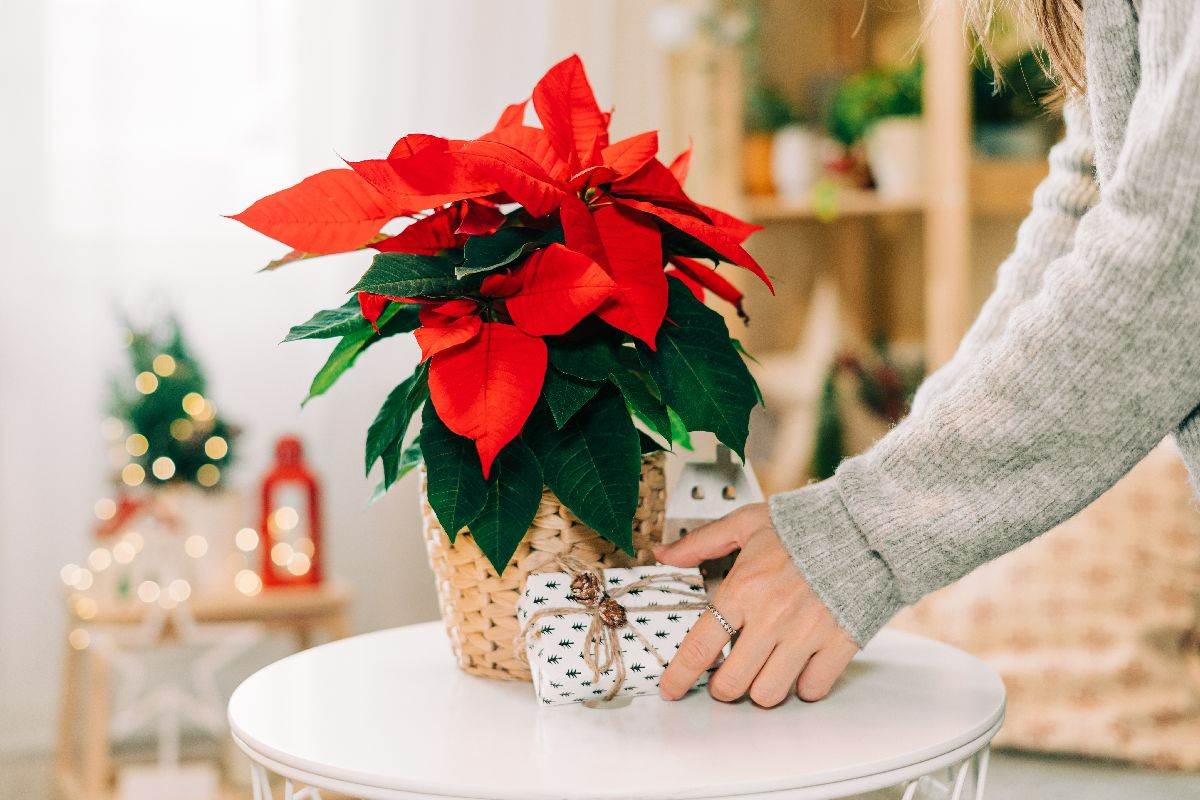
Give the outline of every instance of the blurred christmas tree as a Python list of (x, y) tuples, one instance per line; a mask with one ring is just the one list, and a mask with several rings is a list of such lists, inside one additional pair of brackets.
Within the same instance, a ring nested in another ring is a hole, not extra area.
[(189, 483), (208, 489), (219, 487), (224, 469), (231, 463), (236, 429), (217, 415), (215, 405), (206, 395), (206, 381), (200, 366), (188, 352), (177, 320), (172, 318), (164, 325), (139, 330), (131, 328), (128, 337), (129, 373), (114, 380), (110, 413), (124, 423), (126, 438), (123, 444), (129, 461), (121, 469), (120, 479), (127, 486), (181, 484)]

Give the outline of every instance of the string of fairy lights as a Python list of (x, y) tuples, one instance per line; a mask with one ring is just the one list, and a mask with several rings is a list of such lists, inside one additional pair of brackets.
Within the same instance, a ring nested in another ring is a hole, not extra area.
[[(180, 442), (187, 442), (209, 430), (216, 417), (216, 408), (214, 402), (195, 391), (185, 394), (181, 402), (182, 415), (169, 424), (169, 436)], [(166, 353), (155, 356), (151, 364), (152, 370), (139, 372), (134, 379), (134, 388), (143, 395), (151, 395), (160, 388), (160, 379), (172, 376), (178, 368), (175, 359)], [(124, 451), (130, 459), (140, 458), (150, 450), (150, 442), (143, 433), (133, 432), (124, 439)], [(203, 451), (211, 461), (221, 461), (229, 452), (229, 442), (222, 436), (212, 435), (203, 440)], [(129, 487), (139, 487), (146, 479), (146, 470), (141, 464), (131, 460), (122, 469), (120, 475), (122, 482)], [(176, 465), (169, 456), (158, 456), (150, 465), (151, 474), (160, 481), (168, 481), (175, 477)], [(214, 487), (221, 479), (220, 468), (214, 463), (205, 463), (198, 468), (195, 477), (196, 482), (207, 488)], [(125, 433), (125, 422), (111, 416), (104, 423), (101, 430), (109, 441), (118, 441)]]
[[(97, 592), (101, 579), (111, 571), (130, 567), (146, 548), (146, 538), (139, 530), (129, 529), (121, 532), (111, 544), (99, 545), (90, 552), (84, 564), (69, 563), (61, 569), (60, 577), (69, 591), (68, 602), (77, 619), (86, 624), (96, 618), (103, 598)], [(247, 597), (257, 596), (263, 589), (263, 581), (252, 565), (263, 538), (253, 527), (242, 527), (233, 536), (234, 552), (230, 553), (227, 562), (234, 590)], [(144, 604), (158, 606), (168, 611), (192, 598), (194, 589), (186, 577), (175, 577), (165, 581), (149, 578), (139, 581), (136, 586), (121, 587), (121, 579), (109, 582), (110, 591), (115, 588), (118, 596), (134, 598)], [(315, 548), (311, 538), (301, 536), (293, 541), (275, 541), (270, 550), (270, 557), (273, 563), (297, 576), (306, 574), (311, 568)], [(273, 533), (284, 534), (296, 528), (300, 521), (299, 511), (290, 506), (281, 506), (273, 511), (267, 521)], [(205, 535), (194, 533), (183, 538), (182, 551), (186, 558), (197, 562), (210, 555), (210, 541)], [(101, 521), (111, 520), (117, 512), (117, 502), (106, 496), (97, 501), (94, 508), (96, 518)], [(68, 642), (77, 649), (86, 649), (91, 642), (87, 628), (79, 627), (69, 633)]]
[[(119, 476), (118, 488), (138, 489), (140, 493), (101, 497), (92, 509), (100, 525), (97, 544), (83, 562), (63, 565), (60, 576), (68, 592), (68, 605), (81, 625), (70, 632), (67, 641), (76, 649), (86, 649), (92, 641), (86, 624), (103, 617), (109, 601), (140, 603), (168, 611), (192, 599), (197, 592), (221, 594), (230, 590), (249, 598), (261, 594), (264, 584), (256, 566), (260, 564), (259, 547), (270, 546), (268, 556), (274, 565), (298, 577), (310, 573), (315, 555), (315, 542), (300, 528), (301, 515), (292, 505), (281, 505), (268, 514), (266, 537), (253, 527), (238, 528), (231, 536), (187, 531), (175, 506), (187, 499), (186, 487), (190, 482), (211, 490), (224, 477), (217, 463), (230, 455), (230, 440), (213, 430), (227, 431), (217, 420), (216, 405), (199, 391), (189, 391), (177, 401), (173, 398), (187, 387), (178, 385), (180, 364), (174, 356), (161, 352), (150, 359), (150, 369), (137, 372), (132, 383), (138, 393), (148, 398), (158, 392), (162, 421), (141, 431), (114, 415), (104, 419), (100, 426)], [(179, 466), (171, 457), (162, 454), (145, 465), (147, 453), (168, 451), (163, 442), (152, 442), (145, 434), (166, 435), (206, 459), (191, 476), (178, 474)], [(193, 497), (191, 502), (218, 503), (222, 496)], [(166, 487), (145, 492), (151, 476)], [(134, 333), (126, 330), (126, 346), (133, 347)], [(171, 407), (178, 403), (177, 417), (171, 419)]]

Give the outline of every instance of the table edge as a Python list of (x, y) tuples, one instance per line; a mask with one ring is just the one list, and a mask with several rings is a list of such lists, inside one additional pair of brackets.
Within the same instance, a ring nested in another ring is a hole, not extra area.
[[(1004, 715), (1003, 709), (993, 725), (981, 734), (951, 750), (924, 760), (871, 774), (800, 786), (757, 789), (735, 794), (640, 794), (636, 796), (609, 794), (576, 795), (572, 800), (612, 800), (618, 796), (627, 800), (800, 800), (819, 797), (829, 800), (849, 797), (892, 787), (960, 763), (986, 749), (1002, 727)], [(489, 792), (447, 794), (416, 788), (406, 789), (367, 785), (329, 775), (313, 773), (279, 761), (255, 749), (236, 734), (232, 732), (233, 741), (248, 759), (282, 777), (322, 790), (344, 794), (366, 800), (508, 800), (513, 797), (522, 800), (564, 800), (561, 794), (535, 795)]]
[[(250, 758), (282, 775), (292, 774), (297, 779), (333, 791), (346, 791), (373, 800), (377, 798), (434, 798), (441, 800), (558, 800), (561, 794), (542, 794), (516, 793), (489, 787), (452, 787), (441, 784), (400, 783), (373, 785), (359, 782), (362, 776), (330, 766), (322, 773), (311, 772), (309, 764), (261, 743), (240, 728), (229, 711), (235, 697), (253, 675), (236, 688), (227, 707), (227, 718), (234, 741)], [(1000, 677), (989, 667), (1001, 688), (1001, 700), (995, 712), (983, 722), (946, 743), (944, 747), (922, 753), (918, 760), (886, 767), (877, 772), (839, 777), (834, 773), (822, 782), (802, 786), (786, 785), (786, 781), (767, 780), (738, 787), (738, 792), (731, 794), (717, 786), (699, 787), (685, 793), (655, 793), (638, 796), (647, 800), (709, 800), (713, 798), (748, 798), (867, 780), (875, 776), (900, 774), (918, 765), (931, 763), (979, 742), (981, 748), (995, 736), (1005, 719), (1007, 695)], [(987, 666), (980, 658), (944, 642), (904, 631), (888, 631), (903, 638), (923, 640), (959, 651)], [(578, 796), (578, 800), (619, 800), (628, 796), (618, 793), (594, 792)], [(383, 634), (399, 628), (388, 628), (313, 647), (345, 646), (350, 640)], [(441, 628), (440, 620), (398, 627), (402, 629)], [(301, 651), (279, 661), (284, 661), (302, 656), (309, 651)], [(341, 786), (322, 786), (320, 781), (333, 782)], [(275, 665), (278, 661), (257, 671), (255, 675)]]

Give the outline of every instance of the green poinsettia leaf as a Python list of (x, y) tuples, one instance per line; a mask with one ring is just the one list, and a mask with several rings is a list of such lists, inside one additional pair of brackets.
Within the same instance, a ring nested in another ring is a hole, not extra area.
[(365, 471), (369, 474), (374, 464), (386, 450), (394, 445), (398, 447), (417, 408), (428, 399), (428, 362), (422, 362), (411, 375), (389, 394), (367, 432), (365, 452)]
[(372, 505), (385, 495), (392, 485), (415, 469), (423, 461), (419, 434), (408, 447), (402, 448), (399, 441), (395, 443), (384, 451), (382, 457), (384, 465), (384, 477), (374, 489), (367, 505)]
[[(730, 338), (733, 345), (737, 351), (744, 359), (757, 364), (761, 364), (761, 362), (747, 351), (741, 341), (736, 338)], [(758, 405), (766, 406), (764, 398), (761, 389), (756, 380), (753, 380), (752, 374), (752, 383), (756, 396)]]
[(345, 336), (337, 343), (324, 364), (314, 377), (310, 385), (309, 392), (302, 405), (329, 390), (343, 373), (351, 367), (371, 339), (375, 336), (375, 332), (368, 326), (365, 330), (360, 330)]
[(695, 238), (669, 225), (662, 225), (662, 247), (664, 255), (678, 255), (698, 259), (710, 260), (714, 265), (727, 260), (712, 248)]
[(591, 337), (577, 341), (569, 341), (559, 338), (549, 341), (549, 359), (552, 365), (561, 372), (584, 381), (604, 382), (612, 372), (620, 367), (617, 353), (618, 345), (608, 337)]
[(399, 480), (408, 474), (423, 461), (419, 435), (406, 447), (402, 446), (402, 441), (398, 440), (385, 449), (381, 457), (384, 468), (384, 477), (373, 494), (369, 504), (374, 502), (385, 493)]
[(666, 450), (663, 445), (642, 431), (638, 431), (641, 453), (646, 455)]
[(292, 327), (282, 342), (287, 342), (305, 339), (328, 338), (340, 337), (371, 326), (363, 317), (356, 295), (352, 296), (342, 307), (319, 311), (305, 322)]
[(688, 431), (711, 431), (742, 459), (748, 433), (749, 415), (757, 400), (753, 379), (731, 340), (724, 319), (697, 299), (682, 282), (671, 278), (669, 282), (669, 302), (666, 320), (659, 332), (654, 352), (641, 345), (640, 351), (663, 395), (664, 401), (674, 410)]
[(465, 244), (463, 252), (464, 261), (455, 268), (456, 275), (461, 278), (474, 274), (500, 268), (513, 262), (535, 247), (544, 232), (520, 226), (503, 228), (489, 235), (471, 237)]
[(426, 403), (423, 410), (420, 437), (422, 454), (426, 465), (428, 501), (442, 527), (451, 540), (480, 513), (486, 500), (487, 490), (476, 448), (472, 441), (449, 430), (438, 416), (432, 403)]
[(747, 351), (743, 343), (737, 338), (731, 336), (731, 341), (734, 347), (742, 357), (756, 364), (762, 363)]
[(543, 390), (543, 394), (557, 427), (561, 428), (590, 400), (596, 395), (602, 384), (595, 382), (584, 381), (551, 368), (547, 370)]
[(379, 327), (378, 333), (366, 321), (361, 328), (343, 336), (335, 346), (324, 364), (314, 377), (307, 396), (301, 405), (328, 391), (345, 372), (352, 366), (363, 351), (378, 341), (396, 334), (415, 330), (419, 323), (417, 306), (412, 304), (390, 303), (377, 320)]
[(379, 253), (374, 258), (368, 270), (350, 292), (366, 292), (394, 297), (408, 297), (422, 295), (437, 295), (450, 292), (458, 286), (453, 260), (442, 256), (419, 255), (404, 253)]
[(541, 463), (545, 482), (576, 516), (606, 539), (633, 555), (632, 522), (637, 507), (641, 460), (641, 442), (624, 403), (616, 390), (605, 388), (560, 430), (556, 430), (545, 407), (537, 408), (526, 428), (526, 438)]
[(631, 412), (654, 433), (666, 440), (670, 439), (670, 423), (666, 406), (661, 399), (660, 391), (650, 375), (641, 371), (642, 363), (636, 351), (630, 348), (620, 348), (619, 353), (620, 366), (610, 374), (610, 380), (620, 391)]
[(670, 440), (673, 444), (690, 451), (694, 449), (689, 430), (677, 413), (672, 409), (668, 407), (668, 414), (670, 422)]
[(421, 306), (414, 303), (397, 303), (393, 302), (387, 306), (377, 321), (378, 331), (378, 340), (402, 333), (409, 333), (417, 329), (420, 325), (419, 313)]
[(485, 501), (480, 512), (469, 524), (469, 532), (497, 573), (502, 573), (532, 523), (540, 504), (544, 485), (542, 471), (537, 458), (526, 444), (518, 437), (503, 448), (492, 467), (492, 474), (487, 484)]

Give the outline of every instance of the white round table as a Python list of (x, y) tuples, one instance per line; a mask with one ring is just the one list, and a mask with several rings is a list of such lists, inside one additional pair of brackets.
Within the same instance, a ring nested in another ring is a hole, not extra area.
[(371, 800), (548, 800), (562, 798), (599, 800), (723, 798), (789, 800), (847, 797), (889, 786), (904, 786), (903, 797), (982, 798), (989, 743), (1003, 721), (1005, 692), (998, 675), (981, 661), (949, 646), (909, 634), (884, 631), (855, 659), (828, 698), (812, 705), (794, 698), (776, 709), (712, 701), (703, 689), (674, 704), (643, 696), (625, 707), (594, 709), (577, 704), (547, 707), (536, 703), (530, 685), (471, 677), (456, 668), (440, 623), (428, 623), (357, 636), (292, 655), (261, 670), (239, 686), (228, 705), (233, 738), (253, 762), (254, 800), (272, 799), (268, 772), (284, 777), (284, 799), (319, 798), (321, 789)]

